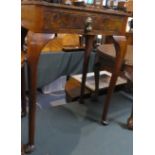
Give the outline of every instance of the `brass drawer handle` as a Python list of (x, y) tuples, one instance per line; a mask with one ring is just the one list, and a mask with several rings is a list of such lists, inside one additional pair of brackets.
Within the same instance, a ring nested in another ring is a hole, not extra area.
[(85, 22), (85, 31), (86, 33), (91, 32), (93, 28), (92, 27), (92, 23), (93, 21), (91, 17), (87, 17), (87, 18)]

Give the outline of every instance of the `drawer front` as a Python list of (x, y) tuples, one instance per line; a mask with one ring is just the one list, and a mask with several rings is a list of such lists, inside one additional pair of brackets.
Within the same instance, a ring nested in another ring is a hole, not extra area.
[(125, 32), (125, 31), (126, 24), (123, 23), (125, 23), (127, 18), (124, 16), (113, 15), (103, 14), (91, 13), (79, 12), (63, 10), (62, 9), (60, 13), (60, 10), (52, 9), (54, 10), (46, 10), (44, 16), (44, 23), (45, 23), (43, 28), (45, 31), (49, 31), (52, 30), (60, 33), (61, 32), (69, 33), (74, 31), (76, 33), (80, 33), (84, 34), (87, 24), (87, 19), (90, 18), (91, 18), (92, 23), (91, 21), (90, 25), (92, 28), (90, 32), (96, 34), (96, 33), (107, 34), (120, 34)]

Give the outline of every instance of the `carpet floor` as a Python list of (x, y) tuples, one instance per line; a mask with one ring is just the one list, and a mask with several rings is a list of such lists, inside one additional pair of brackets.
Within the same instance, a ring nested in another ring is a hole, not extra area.
[[(133, 155), (133, 132), (127, 129), (126, 128), (126, 121), (130, 114), (132, 105), (132, 100), (126, 97), (119, 92), (114, 93), (112, 99), (109, 112), (108, 118), (110, 122), (109, 126), (104, 126), (99, 123), (101, 116), (102, 108), (105, 95), (99, 97), (99, 102), (92, 102), (91, 99), (86, 99), (84, 104), (80, 104), (76, 101), (77, 102), (66, 103), (65, 99), (65, 95), (62, 91), (60, 94), (56, 94), (48, 95), (38, 94), (37, 104), (36, 129), (36, 137), (35, 142), (36, 150), (30, 155)], [(27, 143), (27, 126), (28, 122), (27, 117), (22, 118), (21, 127), (22, 133), (21, 138), (23, 143)]]

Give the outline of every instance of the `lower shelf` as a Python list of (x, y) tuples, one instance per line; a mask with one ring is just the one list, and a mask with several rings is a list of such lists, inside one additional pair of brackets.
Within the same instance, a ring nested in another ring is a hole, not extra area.
[[(81, 84), (81, 79), (82, 75), (75, 75), (71, 77), (70, 78), (66, 83), (65, 87), (66, 97), (67, 102), (69, 102), (77, 100), (80, 98)], [(108, 74), (108, 73), (104, 71), (102, 72), (101, 73), (99, 85), (99, 95), (101, 95), (106, 94), (108, 86), (109, 86), (110, 78), (110, 74)], [(95, 89), (95, 82), (93, 73), (88, 73), (87, 76), (86, 85), (84, 94), (84, 98), (92, 97), (91, 96)], [(127, 82), (127, 80), (120, 77), (119, 77), (117, 81), (117, 82), (116, 86), (115, 91), (122, 90), (122, 89)], [(107, 73), (106, 77), (105, 74), (105, 73)]]

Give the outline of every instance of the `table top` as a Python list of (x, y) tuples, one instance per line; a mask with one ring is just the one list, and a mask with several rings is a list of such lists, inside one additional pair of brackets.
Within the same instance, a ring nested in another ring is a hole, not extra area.
[(128, 16), (129, 17), (133, 15), (130, 13), (129, 13), (122, 11), (110, 9), (104, 8), (91, 7), (83, 6), (78, 7), (80, 6), (67, 5), (55, 3), (51, 3), (44, 1), (37, 1), (33, 0), (29, 1), (25, 0), (24, 2), (24, 0), (20, 3), (23, 5), (33, 5), (40, 6), (59, 8), (65, 9), (76, 10), (86, 12), (92, 12), (101, 13), (112, 14), (124, 16)]
[(93, 7), (85, 7), (71, 6), (60, 4), (53, 3), (49, 3), (44, 1), (36, 1), (32, 0), (30, 1), (22, 1), (22, 26), (34, 32), (45, 33), (72, 33), (83, 34), (94, 35), (98, 34), (111, 35), (115, 34), (116, 35), (125, 34), (127, 19), (131, 14), (121, 11), (114, 10), (108, 9), (101, 9)]

